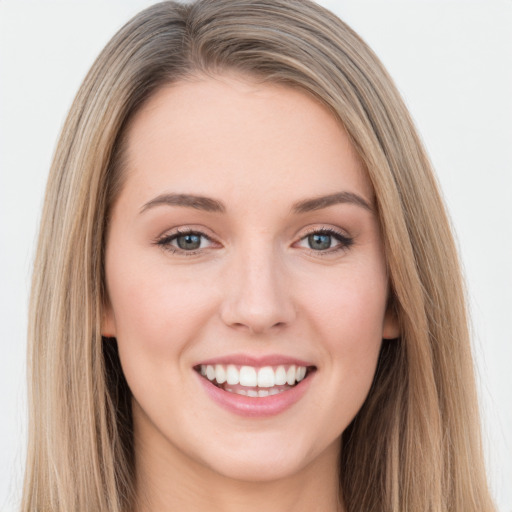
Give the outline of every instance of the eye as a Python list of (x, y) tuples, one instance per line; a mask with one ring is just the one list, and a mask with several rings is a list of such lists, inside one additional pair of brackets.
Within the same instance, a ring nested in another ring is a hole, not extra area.
[(196, 250), (201, 247), (202, 239), (202, 235), (193, 233), (178, 236), (174, 239), (178, 247), (183, 250)]
[(185, 253), (188, 255), (196, 254), (202, 250), (210, 247), (215, 243), (206, 235), (200, 232), (189, 230), (179, 230), (178, 232), (164, 236), (160, 239), (156, 241), (156, 244), (174, 253)]
[(308, 236), (307, 241), (310, 248), (316, 250), (325, 250), (331, 248), (333, 241), (332, 235), (323, 233), (317, 233)]
[(311, 232), (300, 240), (297, 245), (309, 249), (314, 252), (327, 252), (331, 253), (338, 250), (347, 249), (353, 244), (353, 239), (331, 228), (325, 228), (321, 229), (318, 229)]

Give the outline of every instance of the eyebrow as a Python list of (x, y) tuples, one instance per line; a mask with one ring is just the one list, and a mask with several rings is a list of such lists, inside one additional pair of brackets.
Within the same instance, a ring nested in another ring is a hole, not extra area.
[(296, 213), (304, 213), (325, 208), (337, 204), (341, 204), (345, 203), (358, 205), (373, 213), (374, 209), (370, 203), (360, 195), (346, 191), (336, 193), (296, 202), (291, 209)]
[[(154, 207), (164, 205), (186, 207), (210, 212), (223, 213), (227, 210), (221, 201), (209, 197), (187, 194), (177, 194), (167, 193), (158, 196), (144, 204), (139, 212), (142, 213)], [(351, 192), (344, 191), (342, 192), (299, 201), (292, 206), (292, 212), (299, 214), (326, 208), (333, 205), (346, 203), (360, 206), (373, 213), (374, 209), (368, 201), (359, 195)]]
[(211, 212), (216, 212), (221, 213), (225, 212), (225, 206), (219, 201), (208, 197), (186, 194), (162, 194), (144, 204), (140, 213), (142, 213), (153, 207), (163, 205), (186, 207)]

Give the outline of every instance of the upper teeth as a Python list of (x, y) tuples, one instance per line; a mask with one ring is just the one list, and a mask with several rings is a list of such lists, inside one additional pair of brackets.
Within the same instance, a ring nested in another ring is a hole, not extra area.
[(286, 367), (282, 365), (275, 367), (268, 366), (257, 368), (250, 366), (238, 366), (231, 364), (225, 365), (217, 364), (215, 365), (201, 365), (200, 370), (201, 374), (211, 381), (215, 381), (219, 384), (226, 382), (230, 385), (235, 385), (239, 384), (243, 386), (269, 388), (278, 385), (283, 385), (287, 384), (291, 386), (304, 379), (307, 370), (305, 366), (299, 366), (293, 365)]

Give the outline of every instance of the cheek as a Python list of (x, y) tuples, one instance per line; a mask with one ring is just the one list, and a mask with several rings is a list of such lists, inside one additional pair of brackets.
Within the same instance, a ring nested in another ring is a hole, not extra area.
[(180, 273), (179, 269), (156, 265), (127, 257), (120, 258), (113, 250), (107, 259), (107, 285), (111, 306), (115, 320), (115, 328), (120, 350), (128, 356), (132, 351), (142, 358), (156, 358), (162, 361), (169, 352), (176, 353), (191, 339), (196, 335), (212, 306), (211, 287), (206, 287), (204, 281)]
[(303, 295), (309, 304), (305, 309), (309, 311), (318, 329), (323, 332), (326, 339), (337, 340), (336, 346), (344, 346), (358, 341), (357, 345), (376, 339), (381, 342), (387, 297), (387, 281), (384, 271), (378, 272), (379, 266), (366, 266), (368, 267), (343, 269), (336, 275), (329, 275), (322, 279), (317, 278), (314, 282), (309, 283), (303, 290)]
[(130, 261), (126, 258), (121, 259), (112, 253), (113, 259), (117, 265), (108, 266), (107, 259), (108, 293), (115, 318), (117, 342), (122, 369), (133, 395), (138, 403), (143, 404), (156, 418), (163, 404), (170, 404), (169, 394), (172, 389), (176, 393), (185, 392), (182, 388), (183, 374), (191, 370), (186, 365), (187, 359), (182, 357), (183, 353), (201, 337), (201, 332), (208, 320), (214, 299), (208, 292), (205, 281), (180, 275), (179, 270), (148, 264), (141, 266), (141, 261)]
[(346, 382), (352, 382), (356, 384), (361, 380), (369, 382), (373, 379), (373, 375), (382, 340), (382, 329), (383, 311), (382, 304), (371, 296), (365, 298), (357, 295), (348, 294), (338, 300), (339, 309), (329, 308), (329, 318), (335, 319), (325, 324), (329, 326), (325, 330), (324, 338), (334, 364), (339, 364), (345, 377), (351, 376), (351, 378), (346, 378)]
[(365, 398), (373, 380), (383, 335), (383, 324), (387, 299), (387, 281), (385, 273), (377, 264), (358, 270), (352, 268), (350, 272), (340, 272), (336, 279), (328, 279), (323, 282), (317, 281), (315, 287), (309, 287), (313, 292), (307, 295), (309, 306), (304, 308), (309, 314), (309, 324), (312, 328), (311, 336), (315, 337), (318, 346), (324, 351), (325, 359), (331, 367), (330, 377), (332, 387), (344, 395), (345, 406), (351, 402), (351, 414), (355, 414)]

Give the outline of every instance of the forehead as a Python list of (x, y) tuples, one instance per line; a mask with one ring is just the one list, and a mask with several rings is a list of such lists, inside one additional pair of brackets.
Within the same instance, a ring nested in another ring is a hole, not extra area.
[(250, 197), (284, 199), (278, 194), (284, 190), (295, 197), (330, 194), (344, 189), (361, 194), (371, 203), (373, 192), (366, 172), (341, 123), (316, 99), (299, 89), (281, 85), (256, 82), (240, 75), (197, 78), (176, 83), (163, 88), (153, 95), (132, 120), (127, 135), (126, 157), (128, 180), (134, 188), (156, 194), (163, 192), (162, 188), (169, 188), (178, 193), (194, 193), (212, 196), (239, 195), (245, 190), (250, 191)]

